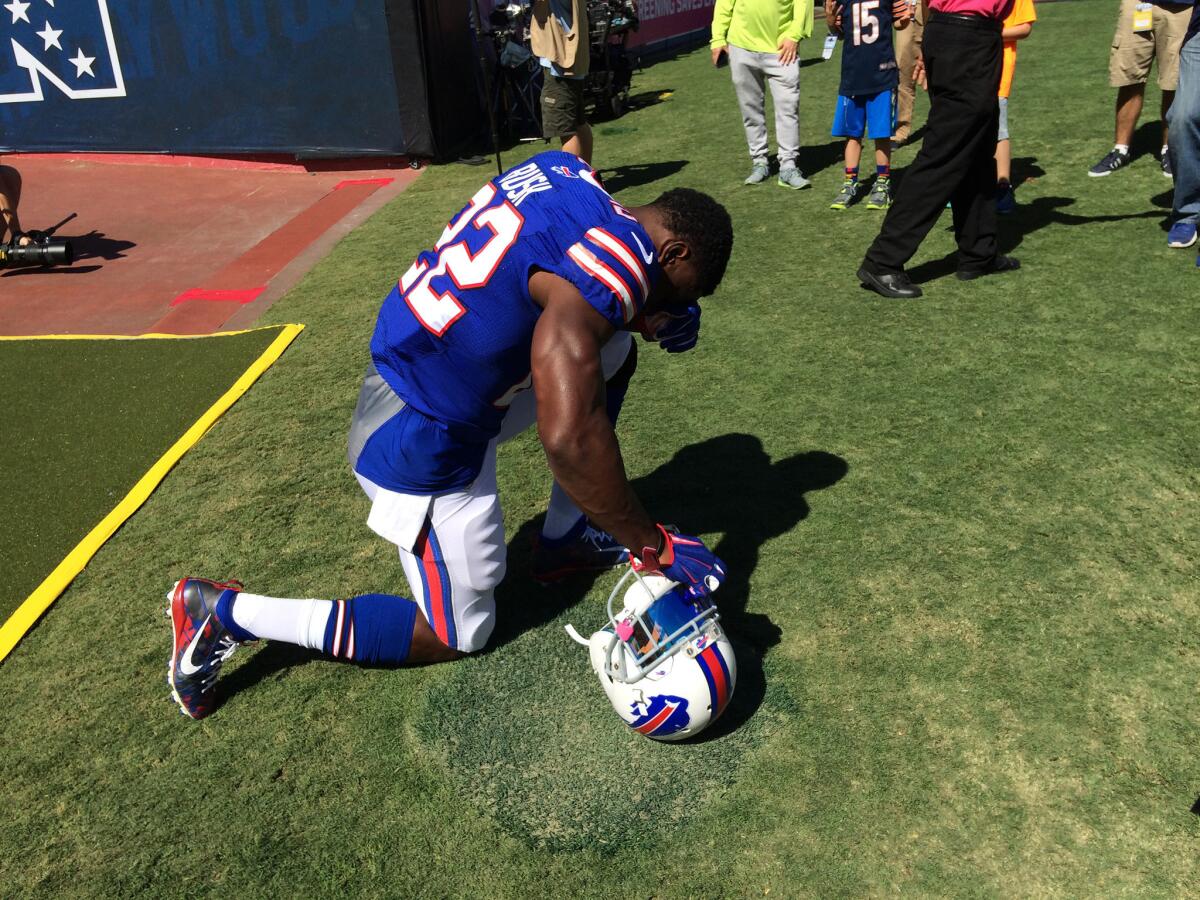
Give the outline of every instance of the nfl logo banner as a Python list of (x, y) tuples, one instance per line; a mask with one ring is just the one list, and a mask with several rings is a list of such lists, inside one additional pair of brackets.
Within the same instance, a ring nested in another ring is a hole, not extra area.
[(36, 102), (44, 100), (46, 84), (73, 100), (124, 97), (126, 92), (112, 27), (107, 0), (8, 0), (0, 6), (0, 103)]

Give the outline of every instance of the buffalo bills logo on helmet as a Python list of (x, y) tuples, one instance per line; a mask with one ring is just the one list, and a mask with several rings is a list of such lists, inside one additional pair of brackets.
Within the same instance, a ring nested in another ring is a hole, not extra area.
[(646, 736), (659, 737), (676, 733), (687, 727), (690, 721), (688, 710), (688, 701), (684, 698), (666, 695), (655, 695), (650, 698), (648, 703), (632, 703), (632, 712), (636, 718), (633, 722), (629, 723), (631, 728)]

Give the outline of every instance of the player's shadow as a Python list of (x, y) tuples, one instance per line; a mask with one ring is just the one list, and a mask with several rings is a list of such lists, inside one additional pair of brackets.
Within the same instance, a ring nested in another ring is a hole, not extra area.
[[(657, 470), (632, 482), (639, 497), (661, 520), (677, 523), (687, 532), (724, 535), (712, 549), (726, 563), (727, 577), (715, 598), (737, 656), (738, 674), (735, 695), (722, 719), (704, 735), (705, 740), (731, 732), (749, 719), (762, 703), (766, 687), (761, 661), (769, 649), (779, 643), (781, 631), (765, 613), (747, 612), (751, 580), (764, 543), (790, 531), (810, 514), (805, 494), (834, 485), (848, 472), (848, 464), (839, 456), (819, 450), (800, 453), (772, 462), (756, 436), (732, 433), (687, 446)], [(488, 648), (494, 652), (530, 629), (542, 627), (586, 596), (598, 577), (615, 583), (616, 573), (580, 576), (542, 589), (529, 576), (531, 545), (543, 517), (538, 516), (523, 524), (509, 547), (508, 576), (497, 592), (497, 624)], [(605, 620), (603, 608), (581, 610), (577, 626), (586, 634)]]
[(656, 182), (676, 174), (688, 165), (687, 160), (667, 160), (658, 162), (634, 164), (602, 169), (599, 174), (605, 187), (611, 194), (616, 194), (623, 190)]

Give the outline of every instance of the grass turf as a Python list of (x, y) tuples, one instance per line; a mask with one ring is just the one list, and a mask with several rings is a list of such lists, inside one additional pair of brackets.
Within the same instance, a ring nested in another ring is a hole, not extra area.
[(1112, 93), (1105, 85), (1111, 3), (1048, 5), (1021, 53), (1011, 110), (1022, 210), (1003, 223), (1002, 245), (1022, 257), (1021, 273), (964, 284), (952, 279), (951, 238), (939, 225), (913, 263), (928, 292), (920, 303), (880, 303), (858, 288), (852, 274), (880, 219), (860, 206), (839, 214), (826, 209), (840, 181), (839, 146), (827, 135), (837, 69), (807, 63), (802, 72), (803, 165), (815, 189), (742, 188), (745, 149), (727, 74), (709, 69), (703, 50), (643, 72), (634, 83), (644, 107), (597, 130), (597, 160), (624, 202), (642, 203), (673, 184), (707, 188), (731, 209), (738, 238), (727, 279), (707, 307), (701, 347), (680, 358), (646, 348), (619, 428), (627, 465), (655, 515), (707, 535), (733, 573), (720, 599), (738, 643), (740, 678), (731, 722), (704, 744), (662, 747), (622, 730), (561, 624), (595, 625), (610, 578), (541, 591), (527, 577), (528, 543), (550, 483), (533, 436), (504, 446), (499, 469), (512, 547), (492, 651), (454, 665), (402, 671), (360, 670), (271, 646), (241, 654), (221, 681), (228, 702), (202, 724), (179, 720), (161, 683), (169, 638), (158, 614), (162, 589), (181, 574), (239, 575), (253, 588), (294, 597), (405, 589), (394, 551), (365, 529), (366, 504), (344, 469), (344, 437), (379, 297), (488, 173), (477, 168), (437, 167), (341, 245), (269, 316), (309, 322), (307, 336), (194, 450), (0, 670), (0, 773), (9, 812), (0, 822), (0, 882), (37, 895), (747, 896), (877, 894), (1185, 895), (1197, 882), (1196, 674), (1200, 648), (1196, 594), (1197, 394), (1193, 255), (1167, 249), (1161, 228), (1169, 186), (1151, 156), (1156, 125), (1143, 125), (1131, 169), (1098, 181), (1085, 172), (1109, 147)]
[(165, 451), (222, 395), (277, 336), (276, 329), (212, 338), (180, 340), (25, 340), (0, 342), (0, 405), (13, 431), (0, 445), (0, 468), (5, 474), (5, 515), (0, 518), (0, 622), (7, 618), (65, 556), (115, 506)]

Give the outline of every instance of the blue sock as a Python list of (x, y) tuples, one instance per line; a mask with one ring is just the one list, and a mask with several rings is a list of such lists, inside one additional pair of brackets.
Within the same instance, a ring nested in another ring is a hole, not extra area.
[(242, 643), (257, 640), (257, 637), (238, 625), (234, 620), (231, 607), (233, 602), (238, 595), (237, 591), (226, 589), (221, 595), (213, 612), (217, 619), (230, 633), (235, 640)]
[(857, 182), (859, 169), (857, 167), (845, 167), (845, 179), (849, 181)]
[(410, 650), (418, 608), (414, 601), (397, 595), (369, 594), (335, 602), (327, 624), (322, 650), (329, 655), (371, 665), (398, 665), (405, 662)]
[(890, 163), (885, 165), (877, 165), (876, 170), (877, 178), (882, 179), (890, 178)]

